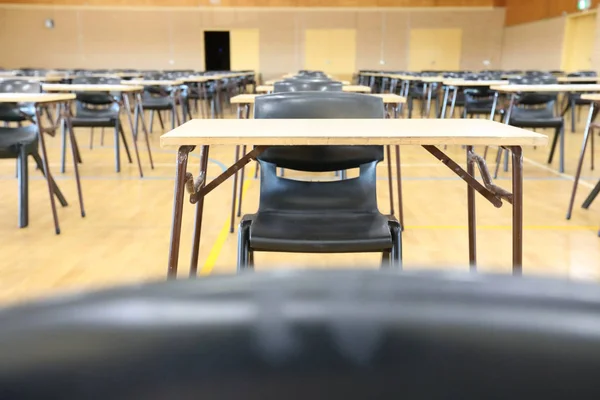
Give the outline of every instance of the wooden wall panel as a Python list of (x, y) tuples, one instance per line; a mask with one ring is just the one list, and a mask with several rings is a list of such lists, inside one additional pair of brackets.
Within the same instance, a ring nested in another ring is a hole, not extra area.
[[(304, 32), (308, 29), (356, 29), (356, 69), (404, 70), (408, 69), (409, 35), (411, 29), (462, 29), (461, 69), (484, 69), (483, 60), (491, 60), (491, 69), (500, 66), (504, 9), (406, 10), (282, 10), (242, 10), (230, 9), (208, 10), (146, 9), (140, 10), (117, 8), (101, 10), (82, 7), (60, 8), (4, 7), (0, 4), (0, 47), (3, 51), (0, 67), (17, 68), (26, 66), (44, 68), (99, 68), (204, 69), (203, 31), (208, 30), (259, 29), (260, 70), (268, 80), (304, 67)], [(55, 18), (56, 26), (52, 31), (44, 27), (44, 18)]]
[[(505, 0), (506, 12), (506, 25), (514, 25), (562, 16), (563, 14), (567, 14), (577, 12), (577, 0)], [(600, 0), (592, 0), (592, 8), (596, 8), (600, 4)]]
[[(379, 6), (390, 7), (497, 7), (497, 0), (221, 0), (220, 6), (227, 7), (375, 7)], [(215, 6), (208, 0), (0, 0), (1, 3), (49, 5), (74, 5), (97, 6), (144, 7), (184, 7)]]

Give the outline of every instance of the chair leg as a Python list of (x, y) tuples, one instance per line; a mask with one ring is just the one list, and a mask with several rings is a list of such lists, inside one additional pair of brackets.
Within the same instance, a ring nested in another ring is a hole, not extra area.
[[(58, 186), (51, 176), (50, 178), (53, 189), (53, 191), (62, 207), (68, 206), (66, 199), (58, 187)], [(45, 178), (47, 179), (43, 165), (43, 162), (39, 154), (33, 152), (32, 156), (38, 168), (42, 173)]]
[(92, 126), (90, 134), (90, 138), (89, 149), (92, 150), (93, 148), (94, 131), (94, 129)]
[(61, 121), (61, 173), (65, 173), (66, 169), (66, 145), (67, 147), (66, 140), (67, 142), (66, 127), (64, 121)]
[(121, 170), (120, 148), (119, 132), (118, 123), (119, 122), (117, 122), (114, 128), (114, 138), (115, 160), (115, 164), (116, 172), (120, 172)]
[(550, 151), (548, 160), (548, 164), (551, 164), (553, 160), (560, 133), (561, 128), (557, 128), (555, 131), (555, 134), (553, 138)]
[(149, 126), (149, 130), (151, 134), (153, 131), (154, 115), (155, 111), (151, 109), (149, 119), (150, 117)]
[(125, 136), (124, 131), (122, 127), (122, 123), (121, 125), (120, 121), (117, 125), (121, 139), (123, 140), (123, 143), (129, 163), (132, 163), (132, 159), (129, 147)]
[(381, 264), (381, 268), (388, 268), (392, 265), (390, 265), (391, 261), (391, 250), (384, 250), (382, 253)]
[(238, 235), (238, 245), (237, 268), (238, 273), (249, 268), (249, 252), (251, 251), (249, 247), (249, 232), (251, 221), (242, 221), (239, 226)]
[(392, 242), (391, 259), (390, 263), (393, 268), (402, 269), (402, 230), (400, 224), (396, 221), (389, 221), (389, 225), (392, 238)]
[(101, 138), (100, 142), (101, 146), (104, 146), (104, 136), (105, 132), (104, 128), (101, 128)]
[[(143, 172), (140, 159), (138, 146), (136, 137), (134, 137), (133, 140), (133, 144), (136, 158), (138, 166), (140, 177), (141, 178), (143, 178)], [(130, 164), (132, 161), (127, 142), (125, 134), (121, 124), (119, 124), (119, 127), (120, 135), (122, 138), (129, 160)]]
[(161, 126), (162, 131), (164, 132), (165, 128), (161, 112), (159, 111), (157, 112), (158, 116), (159, 122)]
[(28, 226), (29, 197), (28, 194), (28, 171), (27, 154), (25, 146), (20, 146), (17, 161), (18, 170), (17, 168), (19, 187), (19, 228), (23, 228)]
[(571, 102), (571, 129), (572, 133), (574, 133), (576, 129), (576, 112), (575, 108), (576, 108), (575, 102), (573, 99)]

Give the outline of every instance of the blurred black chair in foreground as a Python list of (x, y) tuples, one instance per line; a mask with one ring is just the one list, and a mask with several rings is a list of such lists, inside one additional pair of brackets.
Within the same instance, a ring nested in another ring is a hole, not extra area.
[(3, 400), (44, 398), (66, 400), (99, 399), (305, 400), (309, 398), (342, 400), (389, 399), (596, 399), (600, 398), (600, 291), (596, 284), (469, 274), (401, 273), (394, 271), (285, 271), (168, 282), (73, 296), (0, 311), (0, 392)]

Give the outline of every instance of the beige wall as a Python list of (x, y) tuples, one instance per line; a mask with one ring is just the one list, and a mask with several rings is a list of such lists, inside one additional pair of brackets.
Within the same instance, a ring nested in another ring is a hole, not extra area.
[(506, 27), (504, 30), (504, 36), (502, 48), (502, 69), (540, 69), (557, 70), (561, 69), (563, 50), (563, 44), (566, 20), (566, 17), (559, 17), (540, 21), (532, 22), (520, 25)]
[[(260, 59), (261, 71), (266, 78), (276, 77), (303, 67), (305, 29), (357, 29), (356, 65), (358, 69), (370, 68), (403, 70), (408, 67), (409, 33), (412, 28), (463, 28), (461, 69), (482, 69), (484, 59), (492, 62), (490, 68), (498, 68), (500, 63), (504, 9), (441, 9), (437, 10), (357, 9), (230, 9), (182, 8), (129, 8), (0, 6), (0, 67), (11, 68), (19, 67), (142, 68), (204, 69), (203, 30), (260, 29)], [(45, 18), (55, 18), (55, 28), (49, 31), (44, 26)], [(385, 64), (379, 64), (383, 57)]]

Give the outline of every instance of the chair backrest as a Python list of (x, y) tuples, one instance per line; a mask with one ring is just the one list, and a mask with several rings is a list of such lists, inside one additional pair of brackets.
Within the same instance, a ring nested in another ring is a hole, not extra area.
[[(113, 97), (109, 94), (102, 92), (76, 92), (76, 99), (79, 103), (94, 105), (109, 105), (113, 104)], [(81, 76), (77, 76), (72, 81), (73, 84), (86, 84), (109, 85), (118, 85), (121, 83), (121, 79), (116, 77), (103, 77)]]
[(295, 79), (291, 80), (287, 80), (275, 82), (274, 87), (274, 93), (308, 91), (323, 91), (334, 92), (332, 91), (341, 92), (342, 90), (342, 84), (343, 83), (329, 80), (317, 79)]
[[(544, 105), (551, 109), (557, 98), (557, 93), (548, 93), (544, 92), (542, 93), (527, 93), (519, 96), (519, 104), (529, 106), (540, 105)], [(512, 78), (509, 80), (510, 84), (523, 85), (536, 85), (557, 84), (557, 79), (555, 76), (547, 74), (536, 76), (531, 75)]]
[[(333, 118), (358, 119), (368, 118), (375, 119), (384, 118), (384, 109), (382, 99), (374, 96), (341, 92), (296, 92), (280, 93), (257, 97), (255, 102), (254, 119), (329, 119)], [(383, 160), (383, 148), (379, 146), (346, 146), (357, 151), (347, 151), (348, 157), (342, 158), (326, 156), (340, 146), (275, 146), (268, 149), (259, 156), (259, 160), (285, 168), (307, 171), (320, 172), (342, 170), (357, 167), (363, 162), (379, 161)], [(357, 157), (357, 153), (361, 153), (361, 148), (373, 148), (378, 149), (376, 159), (366, 161), (361, 156)]]
[(31, 81), (24, 79), (8, 79), (0, 82), (0, 93), (41, 93), (41, 84), (36, 81)]

